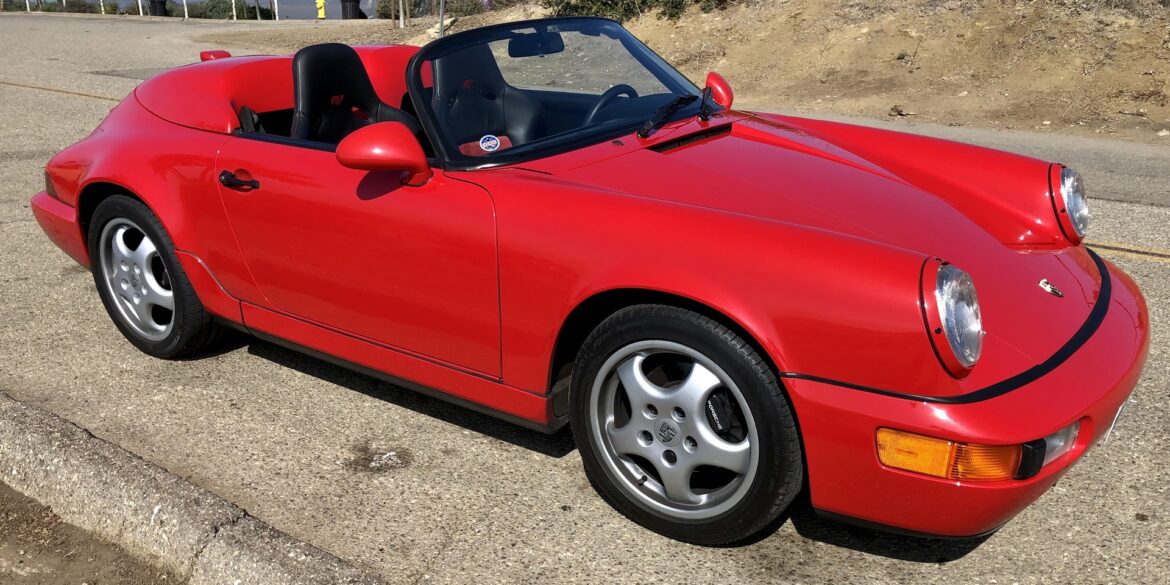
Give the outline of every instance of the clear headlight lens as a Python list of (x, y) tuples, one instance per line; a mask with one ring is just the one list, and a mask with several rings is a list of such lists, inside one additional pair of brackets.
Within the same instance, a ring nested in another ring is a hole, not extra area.
[(981, 356), (984, 335), (980, 310), (975, 288), (970, 275), (955, 266), (947, 264), (940, 267), (937, 273), (935, 294), (936, 306), (946, 339), (958, 362), (965, 368), (972, 368)]
[(1064, 167), (1061, 171), (1061, 196), (1070, 222), (1078, 237), (1084, 237), (1090, 224), (1091, 217), (1082, 177), (1074, 170)]
[(1041, 466), (1046, 466), (1054, 460), (1060, 457), (1071, 450), (1075, 444), (1079, 431), (1079, 421), (1063, 429), (1044, 438), (1045, 444), (1045, 456)]

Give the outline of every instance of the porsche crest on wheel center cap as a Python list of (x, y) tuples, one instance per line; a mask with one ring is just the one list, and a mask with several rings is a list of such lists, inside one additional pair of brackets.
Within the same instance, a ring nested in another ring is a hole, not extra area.
[(656, 436), (661, 443), (667, 446), (674, 446), (679, 442), (680, 434), (678, 426), (672, 422), (663, 420), (659, 423), (656, 429)]

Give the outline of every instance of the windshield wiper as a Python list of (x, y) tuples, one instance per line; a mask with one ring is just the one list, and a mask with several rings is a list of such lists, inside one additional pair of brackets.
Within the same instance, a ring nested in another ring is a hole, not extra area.
[(711, 104), (712, 90), (709, 86), (702, 90), (702, 96), (698, 113), (699, 118), (703, 121), (709, 121), (711, 114), (715, 111)]
[(671, 101), (657, 109), (653, 114), (637, 132), (638, 136), (642, 138), (646, 138), (655, 130), (663, 125), (670, 116), (686, 106), (699, 99), (699, 96), (691, 95), (677, 96)]

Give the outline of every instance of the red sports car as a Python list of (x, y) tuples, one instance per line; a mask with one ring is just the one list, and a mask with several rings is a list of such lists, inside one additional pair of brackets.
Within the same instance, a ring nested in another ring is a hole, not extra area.
[(734, 110), (729, 84), (713, 73), (702, 91), (612, 20), (558, 18), (491, 26), (442, 38), (424, 47), (315, 45), (289, 56), (231, 57), (222, 51), (144, 82), (88, 137), (54, 157), (31, 207), (45, 232), (67, 254), (90, 268), (99, 294), (119, 331), (140, 350), (163, 359), (198, 352), (228, 326), (548, 432), (571, 423), (588, 478), (612, 506), (643, 526), (680, 540), (712, 546), (747, 541), (772, 527), (802, 489), (821, 514), (917, 533), (965, 537), (993, 531), (1038, 497), (1110, 429), (1135, 385), (1147, 354), (1149, 323), (1143, 298), (1133, 280), (1082, 244), (1090, 216), (1081, 177), (1063, 165), (941, 140), (826, 121)]

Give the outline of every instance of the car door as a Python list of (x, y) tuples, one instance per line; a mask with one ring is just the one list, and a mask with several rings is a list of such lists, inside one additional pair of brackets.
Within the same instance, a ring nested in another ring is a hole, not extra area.
[(221, 184), (220, 192), (240, 250), (263, 297), (255, 301), (283, 313), (382, 345), (498, 378), (500, 372), (499, 317), (494, 209), (490, 195), (478, 186), (446, 176), (439, 169), (431, 180), (418, 188), (401, 184), (398, 173), (362, 171), (341, 167), (332, 151), (244, 136), (231, 138), (220, 151), (215, 172), (230, 172), (237, 182), (255, 181), (254, 186)]

